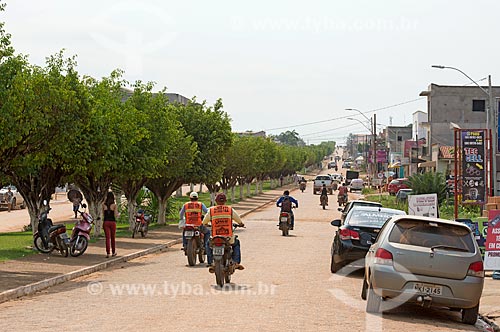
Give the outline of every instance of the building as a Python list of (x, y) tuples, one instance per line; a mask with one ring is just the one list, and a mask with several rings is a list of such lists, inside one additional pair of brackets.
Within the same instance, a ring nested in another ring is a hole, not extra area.
[[(421, 92), (419, 96), (427, 96), (428, 122), (422, 124), (426, 129), (427, 133), (428, 145), (438, 144), (442, 146), (454, 146), (454, 138), (453, 131), (450, 127), (450, 122), (454, 122), (464, 129), (477, 129), (486, 128), (486, 108), (488, 104), (488, 97), (478, 86), (442, 86), (433, 83), (429, 85), (428, 90)], [(492, 87), (493, 99), (500, 96), (500, 87)], [(428, 149), (425, 158), (431, 160), (431, 149)], [(488, 91), (488, 86), (482, 88)], [(490, 123), (490, 129), (495, 125)], [(492, 113), (490, 119), (494, 118)]]

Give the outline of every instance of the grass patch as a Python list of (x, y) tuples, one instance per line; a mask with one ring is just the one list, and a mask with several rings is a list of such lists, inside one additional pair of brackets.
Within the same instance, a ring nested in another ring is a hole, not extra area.
[(32, 232), (14, 232), (8, 233), (0, 234), (0, 262), (20, 258), (37, 252), (29, 248), (33, 245), (33, 237)]

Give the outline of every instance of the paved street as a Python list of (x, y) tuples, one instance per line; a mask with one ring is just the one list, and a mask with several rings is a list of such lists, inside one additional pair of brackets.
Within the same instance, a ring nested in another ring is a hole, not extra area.
[(248, 228), (238, 231), (242, 244), (242, 263), (247, 269), (235, 273), (231, 284), (221, 290), (215, 285), (215, 278), (204, 265), (190, 268), (178, 245), (160, 254), (145, 256), (110, 270), (103, 271), (48, 289), (40, 294), (0, 304), (0, 317), (3, 331), (27, 331), (35, 328), (39, 331), (51, 331), (63, 323), (69, 330), (116, 331), (191, 331), (197, 329), (210, 331), (231, 330), (260, 331), (294, 330), (313, 331), (477, 331), (474, 327), (460, 324), (460, 313), (437, 309), (425, 309), (409, 305), (395, 309), (382, 317), (365, 314), (365, 302), (359, 298), (363, 274), (358, 272), (348, 276), (332, 276), (329, 270), (331, 240), (335, 229), (328, 222), (340, 215), (336, 210), (336, 195), (330, 197), (330, 207), (324, 211), (319, 205), (319, 196), (311, 194), (312, 186), (308, 184), (307, 192), (295, 191), (291, 194), (299, 200), (300, 208), (296, 210), (296, 229), (290, 237), (282, 237), (276, 226), (278, 209), (270, 205), (243, 218)]

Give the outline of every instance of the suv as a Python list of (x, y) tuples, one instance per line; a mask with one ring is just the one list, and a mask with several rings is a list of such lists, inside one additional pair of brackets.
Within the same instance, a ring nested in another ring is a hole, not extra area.
[(24, 200), (20, 193), (18, 192), (16, 187), (11, 185), (4, 187), (0, 189), (0, 208), (2, 208), (7, 209), (8, 207), (7, 192), (9, 187), (10, 187), (11, 191), (13, 194), (12, 209), (14, 209), (17, 207), (24, 209), (25, 207)]
[(409, 187), (407, 183), (408, 179), (406, 178), (398, 178), (400, 179), (395, 179), (390, 182), (387, 189), (390, 195), (396, 195), (397, 192), (401, 189), (408, 189)]

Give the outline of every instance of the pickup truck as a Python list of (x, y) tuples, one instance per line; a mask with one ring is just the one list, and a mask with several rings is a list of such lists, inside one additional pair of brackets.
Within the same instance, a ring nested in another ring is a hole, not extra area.
[(332, 188), (333, 183), (332, 178), (328, 175), (319, 175), (315, 177), (313, 189), (313, 194), (320, 194), (323, 186), (324, 183), (330, 195), (333, 193), (333, 186)]
[(352, 179), (355, 179), (359, 178), (359, 172), (357, 171), (348, 170), (346, 171), (345, 184), (348, 186), (350, 183)]

